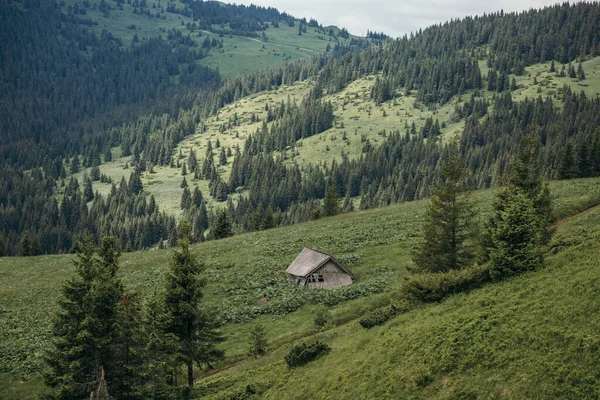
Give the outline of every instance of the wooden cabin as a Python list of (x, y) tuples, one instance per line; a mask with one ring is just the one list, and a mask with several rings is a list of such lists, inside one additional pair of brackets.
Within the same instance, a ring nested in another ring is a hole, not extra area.
[(296, 285), (311, 288), (334, 288), (352, 284), (353, 280), (353, 274), (330, 254), (323, 253), (309, 248), (304, 248), (302, 251), (288, 267), (286, 271), (288, 275), (288, 280)]

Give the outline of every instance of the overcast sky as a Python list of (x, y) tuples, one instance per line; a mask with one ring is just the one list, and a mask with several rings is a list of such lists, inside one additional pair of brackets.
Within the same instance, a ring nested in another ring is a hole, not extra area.
[(541, 0), (499, 0), (495, 1), (477, 0), (386, 0), (382, 1), (362, 0), (224, 0), (224, 2), (234, 2), (238, 4), (252, 4), (275, 7), (298, 18), (316, 18), (323, 26), (334, 25), (341, 27), (346, 27), (352, 34), (364, 36), (367, 30), (383, 32), (391, 36), (396, 37), (409, 33), (436, 23), (444, 22), (454, 18), (461, 18), (468, 15), (480, 15), (502, 9), (506, 12), (511, 11), (518, 11), (555, 4), (557, 1)]

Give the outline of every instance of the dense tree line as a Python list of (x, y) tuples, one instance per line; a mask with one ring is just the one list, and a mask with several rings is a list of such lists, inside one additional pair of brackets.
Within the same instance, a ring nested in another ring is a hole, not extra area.
[(113, 182), (110, 193), (105, 196), (93, 191), (91, 178), (87, 178), (83, 187), (74, 177), (67, 181), (60, 196), (56, 194), (53, 178), (46, 179), (39, 168), (27, 173), (5, 165), (1, 170), (3, 178), (0, 182), (0, 236), (3, 242), (3, 252), (7, 255), (22, 255), (26, 256), (51, 253), (70, 252), (75, 242), (89, 235), (97, 240), (102, 236), (111, 235), (116, 237), (120, 246), (127, 250), (147, 248), (157, 244), (161, 238), (175, 244), (176, 240), (176, 223), (174, 217), (161, 212), (154, 198), (144, 194), (141, 181), (137, 172), (133, 172), (127, 182), (123, 177), (118, 186)]
[[(596, 56), (600, 51), (599, 21), (600, 9), (597, 4), (583, 2), (575, 4), (564, 3), (560, 5), (517, 13), (500, 12), (454, 20), (443, 24), (432, 26), (426, 29), (357, 53), (346, 53), (343, 57), (331, 60), (322, 70), (319, 76), (319, 83), (325, 89), (336, 92), (340, 90), (348, 83), (362, 76), (380, 73), (382, 85), (378, 89), (382, 88), (391, 95), (417, 90), (417, 99), (427, 104), (442, 103), (470, 88), (475, 89), (482, 87), (482, 78), (477, 61), (484, 56), (488, 56), (492, 79), (487, 80), (491, 89), (501, 91), (509, 89), (508, 73), (522, 74), (526, 65), (553, 60), (564, 64), (588, 55)], [(379, 90), (375, 90), (372, 97), (379, 102), (389, 96), (381, 96)]]
[[(3, 48), (2, 59), (8, 61), (3, 69), (3, 129), (8, 139), (0, 148), (3, 161), (19, 167), (4, 167), (8, 181), (1, 205), (7, 218), (1, 233), (6, 253), (17, 254), (20, 242), (37, 238), (43, 251), (67, 251), (73, 239), (62, 239), (65, 235), (57, 231), (49, 242), (62, 244), (43, 247), (41, 237), (46, 228), (62, 226), (56, 218), (45, 224), (36, 212), (21, 216), (26, 208), (62, 208), (50, 193), (56, 182), (79, 166), (93, 167), (112, 158), (111, 148), (120, 145), (123, 155), (132, 155), (131, 165), (140, 173), (159, 165), (174, 165), (176, 144), (202, 126), (202, 119), (244, 96), (310, 78), (316, 81), (311, 95), (302, 104), (286, 103), (269, 108), (270, 129), (265, 125), (236, 152), (230, 181), (226, 182), (219, 176), (212, 155), (195, 161), (203, 166), (189, 171), (210, 181), (210, 196), (222, 200), (239, 187), (249, 189), (239, 202), (228, 206), (229, 219), (242, 231), (302, 221), (324, 214), (320, 201), (332, 187), (344, 200), (343, 210), (352, 209), (351, 197), (360, 196), (361, 209), (430, 196), (442, 151), (435, 139), (440, 131), (439, 121), (429, 118), (419, 132), (413, 126), (401, 131), (379, 133), (386, 139), (376, 148), (366, 141), (361, 158), (318, 165), (297, 165), (293, 159), (297, 140), (326, 130), (332, 122), (331, 106), (321, 100), (322, 95), (336, 92), (353, 80), (369, 74), (379, 74), (370, 96), (378, 103), (415, 90), (419, 101), (432, 106), (473, 88), (471, 100), (456, 109), (456, 118), (467, 118), (459, 147), (471, 174), (470, 186), (487, 187), (498, 184), (519, 144), (516, 138), (530, 125), (539, 126), (542, 146), (538, 156), (547, 177), (567, 178), (599, 175), (598, 99), (589, 99), (566, 88), (561, 91), (563, 106), (559, 112), (551, 97), (512, 102), (509, 92), (515, 88), (508, 75), (523, 73), (524, 67), (536, 62), (554, 60), (575, 77), (585, 79), (583, 68), (573, 66), (572, 60), (598, 52), (598, 4), (590, 3), (565, 4), (521, 13), (499, 13), (453, 21), (395, 40), (386, 40), (371, 48), (367, 40), (336, 48), (330, 53), (229, 81), (214, 89), (219, 77), (208, 70), (195, 70), (193, 45), (180, 55), (184, 64), (173, 61), (174, 43), (186, 39), (176, 34), (166, 41), (152, 38), (126, 51), (108, 32), (99, 38), (72, 22), (72, 16), (61, 13), (56, 4), (30, 0), (25, 11), (9, 4), (1, 15), (8, 18), (1, 31), (6, 43), (16, 44)], [(97, 234), (114, 233), (124, 246), (145, 247), (151, 240), (172, 237), (172, 229), (140, 238), (137, 233), (114, 232), (111, 224), (101, 223), (103, 213), (94, 211)], [(201, 240), (204, 230), (218, 219), (194, 201), (191, 191), (180, 204), (193, 221), (194, 238)], [(61, 93), (60, 83), (68, 77), (79, 83), (74, 99)], [(106, 78), (121, 86), (120, 76), (128, 77), (127, 87), (95, 92)], [(29, 113), (25, 104), (13, 108), (11, 98), (26, 102), (30, 95), (36, 97), (31, 104), (44, 103)], [(98, 77), (82, 83), (83, 73), (92, 63), (101, 69)], [(485, 85), (498, 94), (491, 99), (483, 99), (477, 90)], [(483, 78), (477, 60), (487, 56), (490, 72)], [(67, 226), (77, 238), (81, 234), (77, 216)], [(151, 104), (143, 114), (127, 112), (138, 108), (141, 100)], [(156, 231), (135, 224), (126, 232)], [(253, 19), (262, 23), (275, 18), (267, 13)], [(33, 52), (20, 51), (27, 41), (34, 43)], [(44, 47), (63, 55), (62, 60), (53, 59)], [(92, 199), (87, 182), (81, 195), (86, 200)], [(62, 62), (66, 60), (77, 67), (75, 76)], [(181, 90), (171, 89), (174, 78), (182, 84)], [(61, 37), (67, 45), (57, 48), (55, 37)], [(42, 16), (55, 24), (35, 24)], [(112, 64), (123, 66), (119, 72), (107, 68)], [(64, 111), (53, 111), (66, 100)], [(166, 100), (152, 102), (162, 92)], [(24, 190), (29, 179), (36, 184)], [(150, 69), (142, 60), (152, 60)], [(149, 87), (138, 89), (142, 81)], [(30, 125), (42, 121), (43, 127)], [(22, 72), (17, 67), (27, 63)], [(273, 158), (272, 150), (281, 152)]]
[[(63, 13), (55, 1), (29, 0), (25, 2), (3, 2), (0, 11), (0, 39), (4, 44), (0, 52), (2, 67), (0, 71), (0, 128), (3, 140), (0, 146), (0, 162), (30, 167), (39, 165), (47, 154), (52, 159), (80, 153), (91, 147), (84, 139), (94, 127), (104, 124), (111, 125), (120, 118), (130, 117), (148, 106), (180, 92), (219, 83), (219, 76), (217, 72), (197, 64), (198, 54), (176, 52), (168, 42), (160, 38), (152, 38), (141, 41), (131, 49), (123, 49), (121, 40), (104, 30), (100, 37), (77, 23), (77, 16)], [(111, 143), (107, 140), (102, 140), (99, 152)]]
[[(202, 274), (204, 265), (189, 249), (189, 230), (184, 226), (181, 231), (180, 250), (175, 250), (165, 279), (164, 288), (144, 301), (125, 288), (118, 275), (120, 251), (115, 237), (103, 237), (99, 248), (92, 244), (93, 240), (76, 244), (75, 276), (63, 285), (59, 310), (52, 329), (53, 345), (45, 354), (47, 367), (43, 378), (49, 392), (44, 397), (55, 399), (107, 398), (124, 399), (160, 399), (189, 398), (189, 389), (194, 383), (194, 368), (209, 367), (224, 356), (223, 352), (214, 346), (224, 340), (217, 329), (216, 317), (200, 303), (205, 282)], [(181, 366), (186, 366), (187, 388), (182, 391), (178, 379), (181, 374)]]
[[(433, 137), (428, 139), (423, 131), (412, 135), (408, 126), (405, 132), (381, 133), (388, 138), (376, 148), (371, 147), (357, 159), (342, 158), (341, 162), (333, 162), (329, 165), (311, 165), (301, 166), (281, 156), (275, 157), (255, 145), (253, 140), (248, 140), (244, 149), (234, 160), (231, 186), (246, 186), (250, 191), (230, 211), (236, 223), (244, 230), (261, 228), (256, 222), (257, 216), (265, 216), (269, 208), (275, 224), (287, 224), (317, 217), (323, 214), (322, 204), (313, 200), (324, 198), (329, 187), (335, 187), (341, 197), (360, 197), (360, 208), (383, 206), (398, 202), (420, 199), (431, 195), (436, 177), (440, 174), (444, 149)], [(513, 154), (517, 154), (522, 145), (520, 139), (531, 125), (537, 127), (541, 147), (534, 155), (544, 177), (553, 178), (584, 176), (600, 176), (600, 99), (588, 99), (584, 94), (573, 93), (568, 87), (562, 90), (563, 108), (556, 107), (551, 97), (513, 102), (509, 93), (494, 95), (492, 110), (482, 120), (475, 114), (468, 118), (459, 145), (461, 155), (469, 170), (468, 186), (472, 188), (487, 188), (500, 183), (502, 176), (506, 174)], [(576, 155), (572, 148), (579, 149)]]

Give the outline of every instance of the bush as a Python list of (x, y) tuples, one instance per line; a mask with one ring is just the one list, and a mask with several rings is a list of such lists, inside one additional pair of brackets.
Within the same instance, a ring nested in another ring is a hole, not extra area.
[(330, 350), (329, 346), (325, 343), (317, 341), (316, 343), (308, 344), (303, 342), (295, 343), (284, 359), (288, 366), (291, 367), (301, 366), (319, 357)]
[(382, 325), (390, 319), (399, 314), (403, 313), (407, 311), (411, 308), (409, 302), (405, 302), (397, 305), (393, 304), (388, 306), (378, 308), (368, 313), (362, 317), (359, 321), (360, 325), (364, 328), (367, 329), (373, 328), (375, 326)]
[(321, 305), (315, 308), (314, 313), (314, 322), (317, 327), (321, 327), (325, 326), (328, 322), (330, 322), (331, 317), (330, 316), (329, 311), (325, 306)]
[(487, 266), (476, 266), (459, 270), (454, 270), (444, 273), (430, 273), (416, 274), (406, 279), (403, 286), (403, 292), (407, 299), (416, 300), (423, 302), (434, 302), (439, 301), (450, 295), (470, 290), (481, 286), (490, 280), (489, 273)]

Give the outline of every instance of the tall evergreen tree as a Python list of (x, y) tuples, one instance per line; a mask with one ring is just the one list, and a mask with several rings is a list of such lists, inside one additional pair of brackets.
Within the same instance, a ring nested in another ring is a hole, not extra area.
[(337, 190), (334, 185), (331, 185), (328, 190), (324, 200), (324, 204), (323, 207), (325, 216), (331, 216), (339, 214), (339, 195)]
[(177, 360), (176, 356), (179, 350), (179, 342), (176, 335), (167, 331), (172, 322), (172, 315), (167, 311), (164, 293), (160, 292), (150, 297), (146, 303), (142, 315), (142, 322), (145, 346), (143, 356), (143, 367), (144, 385), (143, 392), (148, 399), (175, 399), (175, 394), (173, 388), (169, 383), (177, 369)]
[[(108, 382), (116, 376), (114, 348), (120, 302), (123, 295), (123, 288), (117, 275), (119, 252), (114, 238), (103, 238), (101, 246), (97, 251), (89, 238), (87, 244), (77, 244), (77, 258), (74, 262), (76, 270), (76, 276), (68, 281), (62, 289), (62, 299), (59, 304), (60, 310), (55, 319), (52, 332), (55, 339), (53, 347), (45, 358), (50, 371), (45, 375), (45, 383), (51, 390), (51, 397), (58, 399), (79, 399), (86, 398), (96, 390), (101, 379), (105, 375)], [(96, 250), (100, 258), (95, 256)]]
[(548, 185), (542, 179), (537, 163), (539, 141), (534, 128), (524, 138), (514, 166), (507, 183), (497, 195), (494, 204), (494, 210), (488, 224), (488, 231), (484, 237), (484, 260), (489, 260), (491, 276), (496, 279), (517, 274), (521, 272), (535, 269), (543, 263), (543, 257), (542, 246), (548, 243), (553, 233), (550, 225), (552, 221), (552, 205)]
[(187, 371), (187, 386), (194, 386), (194, 364), (200, 365), (205, 364), (210, 367), (212, 362), (219, 360), (224, 354), (213, 346), (222, 340), (215, 327), (215, 322), (207, 312), (201, 309), (202, 290), (205, 285), (205, 281), (201, 274), (204, 268), (203, 263), (198, 260), (197, 256), (190, 252), (190, 226), (184, 223), (181, 228), (181, 236), (179, 243), (181, 250), (174, 250), (172, 259), (167, 277), (167, 283), (165, 299), (166, 308), (171, 317), (166, 331), (176, 336), (179, 342), (177, 357), (178, 362), (185, 364)]
[(213, 238), (218, 239), (229, 237), (233, 235), (231, 221), (227, 209), (223, 208), (223, 209), (219, 210), (217, 214), (216, 220), (214, 224), (213, 233)]
[(471, 264), (474, 260), (472, 221), (473, 209), (468, 199), (464, 198), (466, 170), (461, 159), (457, 142), (448, 145), (447, 160), (442, 168), (442, 176), (427, 209), (423, 230), (424, 238), (413, 254), (413, 258), (418, 272), (445, 272), (450, 270), (462, 268)]
[(574, 162), (573, 147), (571, 142), (568, 142), (565, 147), (557, 173), (557, 179), (569, 179), (573, 178), (575, 174), (574, 171)]
[(533, 202), (522, 189), (515, 186), (506, 186), (498, 193), (494, 205), (494, 213), (490, 220), (490, 226), (489, 239), (490, 243), (488, 251), (489, 256), (490, 274), (492, 278), (499, 279), (537, 268), (543, 261), (540, 245), (542, 241), (542, 221), (537, 214)]

